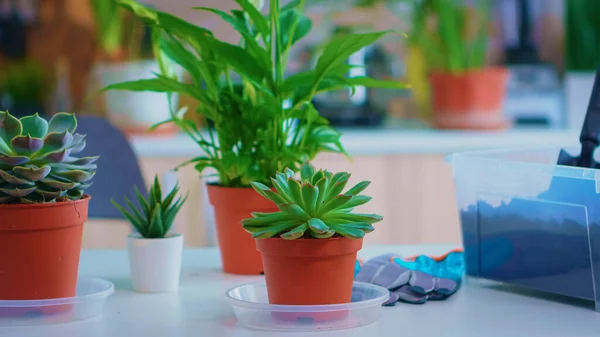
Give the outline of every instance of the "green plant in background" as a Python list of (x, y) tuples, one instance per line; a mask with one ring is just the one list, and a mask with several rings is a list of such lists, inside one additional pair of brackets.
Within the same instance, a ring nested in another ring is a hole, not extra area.
[(145, 198), (136, 185), (135, 190), (141, 210), (141, 213), (126, 196), (125, 200), (129, 208), (129, 212), (113, 200), (110, 200), (113, 204), (128, 220), (134, 227), (142, 237), (149, 239), (157, 239), (164, 238), (168, 233), (172, 226), (176, 216), (180, 209), (187, 199), (187, 195), (184, 197), (176, 197), (180, 189), (178, 183), (163, 199), (161, 185), (156, 175), (154, 181), (150, 188), (148, 198)]
[(5, 64), (0, 75), (0, 92), (9, 96), (11, 101), (12, 105), (37, 104), (43, 104), (52, 89), (49, 83), (49, 76), (44, 66), (35, 60), (28, 59), (23, 61), (15, 61)]
[(467, 4), (465, 0), (410, 0), (413, 4), (411, 25), (412, 29), (408, 37), (410, 45), (416, 46), (421, 49), (429, 69), (439, 71), (458, 73), (485, 67), (485, 57), (488, 44), (488, 25), (490, 14), (490, 4), (489, 0), (478, 1), (480, 7), (476, 8)]
[(147, 38), (146, 34), (147, 27), (137, 18), (130, 15), (111, 0), (89, 0), (92, 8), (92, 12), (96, 28), (97, 40), (108, 61), (117, 61), (141, 59), (153, 58), (151, 44)]
[(77, 122), (75, 115), (67, 113), (56, 113), (48, 122), (36, 114), (18, 119), (7, 112), (0, 111), (0, 203), (37, 203), (79, 199), (84, 195), (84, 190), (90, 186), (97, 167), (95, 163), (99, 156), (78, 158), (73, 156), (83, 150), (86, 145), (85, 136), (75, 133)]
[(566, 10), (565, 9), (566, 48), (566, 69), (573, 71), (595, 71), (600, 63), (600, 22), (597, 17), (600, 17), (600, 1), (594, 0), (569, 0), (565, 2)]
[(278, 172), (272, 181), (276, 191), (258, 182), (253, 182), (252, 186), (260, 195), (276, 204), (281, 211), (273, 213), (252, 213), (253, 217), (242, 221), (243, 228), (255, 238), (270, 238), (278, 236), (287, 240), (292, 240), (300, 238), (313, 238), (324, 239), (338, 236), (356, 239), (364, 237), (368, 233), (374, 230), (372, 224), (381, 221), (382, 217), (376, 214), (361, 214), (352, 212), (355, 207), (366, 204), (372, 198), (359, 194), (370, 185), (370, 181), (362, 181), (343, 193), (350, 176), (348, 172), (333, 173), (321, 170), (316, 170), (314, 166), (307, 162), (302, 165), (300, 174), (301, 178), (299, 182), (292, 170), (286, 168), (285, 173)]
[(132, 12), (154, 28), (160, 29), (165, 37), (160, 39), (160, 49), (173, 61), (185, 69), (192, 79), (192, 83), (186, 83), (160, 75), (147, 79), (110, 85), (105, 90), (151, 91), (188, 94), (201, 104), (196, 111), (207, 125), (214, 125), (204, 132), (181, 113), (173, 113), (171, 118), (163, 123), (174, 123), (198, 144), (204, 154), (182, 165), (193, 164), (201, 174), (207, 168), (215, 168), (221, 186), (236, 187), (249, 187), (252, 181), (270, 184), (269, 177), (286, 167), (297, 169), (305, 161), (310, 160), (323, 151), (347, 154), (340, 141), (341, 134), (328, 125), (328, 121), (318, 114), (311, 101), (316, 94), (336, 90), (347, 90), (357, 85), (370, 87), (405, 88), (403, 83), (376, 80), (368, 77), (345, 77), (352, 66), (345, 63), (350, 55), (371, 44), (388, 33), (388, 31), (348, 35), (336, 39), (327, 44), (314, 69), (284, 77), (289, 55), (293, 46), (312, 31), (312, 21), (303, 12), (305, 0), (295, 0), (282, 7), (279, 0), (269, 1), (269, 15), (263, 15), (253, 3), (247, 0), (235, 0), (240, 7), (227, 13), (214, 8), (199, 7), (195, 9), (214, 13), (231, 25), (240, 35), (240, 44), (231, 44), (220, 40), (209, 30), (192, 24), (170, 14), (148, 8), (133, 0), (113, 0), (118, 4)]

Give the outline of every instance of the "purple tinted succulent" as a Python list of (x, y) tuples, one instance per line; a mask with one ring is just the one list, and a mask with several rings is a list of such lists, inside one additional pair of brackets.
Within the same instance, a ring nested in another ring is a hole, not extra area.
[(91, 185), (97, 167), (95, 163), (99, 157), (84, 157), (78, 158), (73, 156), (83, 150), (86, 146), (85, 135), (75, 133), (77, 122), (75, 115), (68, 113), (57, 113), (48, 121), (36, 114), (18, 119), (8, 112), (0, 111), (0, 204), (11, 203), (30, 203), (53, 202), (57, 200), (76, 200), (82, 197), (85, 189)]

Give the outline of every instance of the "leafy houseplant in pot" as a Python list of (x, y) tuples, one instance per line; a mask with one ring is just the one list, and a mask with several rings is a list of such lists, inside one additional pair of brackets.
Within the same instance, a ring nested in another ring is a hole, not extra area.
[[(150, 28), (134, 16), (119, 8), (112, 0), (90, 0), (96, 29), (99, 52), (98, 59), (92, 71), (93, 80), (101, 87), (120, 82), (140, 79), (163, 71), (157, 60), (159, 56), (153, 48), (153, 39), (157, 38)], [(173, 124), (165, 124), (153, 129), (149, 129), (153, 125), (170, 117), (170, 109), (177, 109), (179, 95), (175, 94), (170, 97), (163, 93), (153, 93), (149, 92), (136, 94), (124, 92), (107, 92), (101, 104), (111, 122), (129, 134), (144, 134), (150, 132), (154, 135), (170, 135), (175, 133), (177, 129)], [(181, 69), (178, 74), (173, 72), (171, 76), (181, 76)]]
[[(253, 212), (252, 217), (242, 221), (244, 229), (256, 239), (256, 247), (261, 253), (264, 264), (269, 303), (287, 305), (315, 305), (348, 303), (351, 299), (355, 264), (358, 251), (362, 248), (364, 234), (374, 231), (373, 224), (382, 220), (381, 215), (353, 213), (353, 209), (370, 201), (371, 197), (359, 194), (371, 184), (366, 180), (343, 192), (351, 175), (346, 172), (333, 173), (315, 169), (308, 161), (301, 168), (299, 181), (292, 170), (286, 169), (284, 173), (277, 173), (272, 181), (276, 191), (258, 182), (251, 183), (257, 193), (277, 206), (280, 211), (268, 213)], [(322, 316), (314, 318), (332, 318)]]
[(198, 144), (202, 154), (184, 164), (193, 164), (198, 172), (204, 173), (207, 168), (215, 170), (219, 181), (207, 184), (210, 202), (215, 209), (216, 229), (224, 272), (238, 274), (260, 274), (263, 270), (260, 254), (256, 250), (254, 241), (242, 228), (240, 221), (249, 217), (252, 211), (272, 212), (277, 210), (276, 206), (256, 194), (249, 183), (256, 181), (273, 188), (270, 178), (287, 167), (296, 170), (306, 161), (310, 160), (323, 151), (346, 153), (340, 141), (341, 134), (329, 126), (311, 103), (315, 94), (336, 90), (347, 90), (356, 86), (406, 88), (404, 83), (381, 81), (367, 77), (346, 77), (352, 65), (345, 64), (348, 57), (385, 36), (388, 31), (345, 35), (335, 39), (325, 46), (314, 68), (286, 77), (284, 73), (293, 46), (310, 32), (312, 25), (310, 18), (303, 13), (304, 0), (294, 1), (282, 7), (279, 0), (269, 1), (269, 14), (264, 15), (249, 0), (235, 0), (239, 7), (228, 13), (212, 8), (197, 8), (214, 13), (233, 26), (240, 36), (240, 43), (236, 45), (221, 41), (209, 30), (195, 25), (167, 13), (151, 9), (132, 0), (114, 0), (119, 4), (133, 12), (154, 28), (161, 29), (166, 37), (160, 40), (160, 48), (168, 58), (185, 69), (193, 83), (185, 83), (158, 75), (153, 78), (110, 85), (105, 90), (150, 91), (187, 94), (199, 101), (199, 109), (189, 112), (198, 114), (209, 128), (202, 130), (183, 115), (175, 114), (165, 122), (174, 123)]
[(468, 5), (462, 0), (425, 0), (413, 6), (412, 32), (409, 36), (409, 46), (417, 48), (424, 57), (428, 73), (432, 99), (433, 123), (435, 127), (445, 129), (505, 129), (509, 124), (504, 117), (503, 106), (506, 93), (507, 73), (506, 68), (485, 66), (485, 58), (488, 41), (488, 0), (480, 2), (482, 7), (477, 9)]
[(85, 148), (86, 143), (83, 135), (75, 133), (77, 122), (75, 115), (67, 113), (56, 113), (48, 122), (36, 114), (18, 119), (7, 112), (0, 112), (0, 267), (0, 300), (30, 300), (69, 297), (75, 296), (83, 227), (88, 215), (89, 196), (84, 194), (85, 189), (91, 185), (96, 169), (95, 162), (99, 157), (78, 157), (74, 156)]
[(188, 196), (175, 198), (180, 190), (178, 184), (163, 198), (161, 186), (156, 176), (150, 190), (147, 200), (136, 187), (136, 192), (141, 211), (125, 196), (129, 211), (113, 201), (114, 206), (118, 208), (134, 227), (137, 233), (130, 234), (127, 239), (127, 243), (131, 275), (134, 289), (140, 292), (170, 292), (178, 290), (179, 284), (184, 237), (180, 234), (169, 234), (175, 218)]

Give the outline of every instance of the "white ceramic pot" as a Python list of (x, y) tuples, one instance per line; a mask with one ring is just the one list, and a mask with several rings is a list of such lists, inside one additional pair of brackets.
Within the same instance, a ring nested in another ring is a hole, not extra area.
[[(161, 122), (170, 118), (169, 102), (167, 93), (123, 91), (111, 91), (105, 92), (105, 107), (107, 116), (112, 123), (122, 129), (136, 133), (143, 132), (156, 123)], [(160, 73), (159, 64), (154, 60), (143, 60), (113, 64), (96, 64), (94, 71), (97, 85), (103, 88), (108, 85), (121, 82), (155, 78), (154, 73)], [(173, 111), (177, 110), (179, 98), (178, 94), (173, 94), (171, 100)], [(181, 79), (183, 73), (181, 67), (176, 67), (177, 75)]]
[(565, 90), (567, 121), (567, 126), (570, 128), (579, 130), (582, 126), (587, 110), (595, 78), (595, 72), (567, 72), (565, 79)]
[(128, 235), (127, 243), (131, 275), (133, 286), (136, 291), (152, 293), (163, 292), (173, 292), (178, 290), (180, 277), (184, 237), (180, 234), (174, 234), (162, 239), (145, 239), (136, 233)]

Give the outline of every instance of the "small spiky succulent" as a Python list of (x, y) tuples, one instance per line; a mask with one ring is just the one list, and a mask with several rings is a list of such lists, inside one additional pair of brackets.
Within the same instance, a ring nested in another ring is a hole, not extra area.
[(252, 187), (262, 196), (275, 203), (279, 207), (279, 212), (269, 213), (253, 212), (252, 217), (242, 221), (243, 228), (255, 238), (262, 239), (278, 236), (287, 240), (292, 240), (300, 238), (310, 238), (325, 239), (338, 236), (355, 239), (364, 237), (368, 233), (374, 230), (372, 224), (381, 221), (382, 217), (376, 214), (368, 214), (352, 213), (353, 209), (370, 201), (372, 197), (359, 195), (371, 182), (364, 180), (342, 194), (351, 173), (341, 172), (333, 174), (325, 170), (316, 170), (314, 166), (307, 162), (301, 167), (300, 182), (292, 170), (286, 169), (284, 173), (278, 172), (272, 180), (275, 191), (263, 184), (256, 182), (252, 182)]
[(186, 200), (187, 196), (174, 199), (180, 189), (178, 184), (170, 191), (163, 200), (161, 186), (156, 175), (150, 189), (148, 197), (146, 199), (136, 186), (134, 187), (137, 196), (138, 202), (141, 207), (141, 213), (126, 196), (124, 198), (131, 212), (126, 210), (113, 200), (110, 200), (113, 204), (128, 220), (143, 238), (156, 239), (164, 238), (168, 233), (174, 221), (175, 217)]
[(77, 127), (77, 120), (74, 114), (66, 113), (57, 113), (48, 121), (36, 114), (23, 117), (19, 119), (4, 111), (0, 111), (0, 204), (13, 203), (38, 203), (80, 199), (84, 194), (84, 190), (90, 186), (97, 167), (95, 163), (99, 156), (78, 158), (73, 156), (83, 150), (86, 146), (85, 135), (74, 133)]

